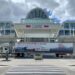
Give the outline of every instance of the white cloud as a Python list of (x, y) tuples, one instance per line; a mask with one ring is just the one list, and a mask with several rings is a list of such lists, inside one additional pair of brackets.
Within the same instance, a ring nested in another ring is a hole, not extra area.
[(68, 3), (68, 1), (66, 0), (61, 0), (63, 1), (60, 0), (56, 1), (60, 4), (58, 8), (55, 9), (53, 13), (61, 18), (61, 20), (67, 19), (65, 18), (69, 16), (69, 15), (67, 11), (66, 12), (66, 7)]
[(24, 0), (11, 0), (12, 2), (19, 3), (24, 3), (26, 1)]
[(52, 10), (59, 6), (60, 5), (56, 2), (54, 1), (56, 0), (26, 0), (27, 3), (31, 3), (31, 8), (32, 6), (33, 3), (37, 4), (35, 3), (39, 4), (36, 6), (40, 6), (39, 5), (43, 8), (50, 8)]
[(72, 17), (74, 17), (75, 15), (75, 0), (68, 0), (67, 10)]
[(53, 10), (53, 14), (54, 14), (62, 19), (74, 18), (75, 16), (75, 0), (0, 0), (0, 20), (11, 20), (9, 19), (13, 20), (18, 21), (23, 17), (24, 18), (31, 9), (36, 7), (47, 8), (51, 10), (52, 12)]

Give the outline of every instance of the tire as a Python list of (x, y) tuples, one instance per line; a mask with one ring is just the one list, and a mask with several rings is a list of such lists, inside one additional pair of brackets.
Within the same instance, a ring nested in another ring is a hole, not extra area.
[(56, 54), (56, 57), (59, 57), (59, 54)]

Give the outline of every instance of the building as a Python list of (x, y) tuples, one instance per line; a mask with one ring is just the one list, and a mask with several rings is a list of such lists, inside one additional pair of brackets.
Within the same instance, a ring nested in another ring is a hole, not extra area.
[[(75, 42), (75, 37), (74, 39), (75, 35), (75, 21), (73, 20), (67, 20), (65, 21), (64, 21), (62, 25), (62, 29), (60, 29), (59, 34), (59, 38), (61, 38), (61, 40), (59, 41), (64, 42)], [(65, 37), (65, 41), (64, 39)]]
[[(22, 54), (21, 55), (23, 56), (26, 55), (24, 56), (29, 55), (33, 55), (35, 51), (36, 52), (44, 52), (41, 54), (45, 54), (47, 52), (48, 54), (50, 50), (49, 45), (52, 45), (49, 43), (56, 43), (60, 42), (61, 43), (74, 42), (74, 36), (75, 32), (74, 27), (74, 22), (70, 23), (72, 22), (63, 22), (63, 24), (58, 23), (54, 22), (51, 18), (50, 20), (47, 14), (43, 9), (39, 8), (35, 8), (33, 9), (27, 14), (26, 18), (21, 19), (21, 22), (19, 23), (14, 23), (14, 24), (11, 22), (1, 22), (0, 25), (0, 42), (3, 46), (3, 43), (8, 43), (9, 45), (9, 52), (14, 52), (12, 49), (14, 48), (12, 47), (17, 47), (15, 48), (19, 47), (18, 52), (15, 49), (15, 54), (17, 52), (18, 55)], [(27, 48), (28, 51), (26, 51)], [(73, 37), (73, 41), (72, 39)], [(25, 53), (24, 52), (25, 49)]]
[(49, 19), (46, 13), (45, 14), (45, 10), (44, 12), (41, 8), (36, 8), (32, 10), (28, 13), (28, 14), (26, 18), (21, 20), (21, 23), (17, 23), (14, 25), (16, 33), (19, 39), (21, 38), (24, 39), (25, 42), (49, 42), (53, 40), (54, 40), (54, 42), (57, 37), (60, 26), (61, 27), (59, 23), (54, 23), (52, 19)]
[(7, 50), (9, 50), (9, 52), (12, 52), (12, 48), (16, 40), (16, 34), (14, 28), (14, 24), (11, 22), (5, 21), (1, 21), (0, 24), (0, 53), (6, 53)]

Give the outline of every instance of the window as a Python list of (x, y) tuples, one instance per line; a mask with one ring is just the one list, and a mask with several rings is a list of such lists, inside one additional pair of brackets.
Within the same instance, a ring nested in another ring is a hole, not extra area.
[(11, 30), (11, 33), (15, 33), (15, 31), (13, 30)]
[(3, 35), (4, 35), (4, 30), (0, 30), (0, 34)]
[(54, 39), (50, 39), (50, 42), (54, 43), (56, 41)]
[(64, 35), (64, 30), (60, 30), (59, 33), (59, 35)]
[(72, 29), (75, 29), (75, 23), (71, 23), (70, 26)]
[(69, 23), (65, 23), (64, 25), (65, 26), (63, 27), (68, 29), (69, 27)]
[(32, 26), (30, 25), (26, 25), (26, 28), (30, 28)]
[(48, 38), (31, 38), (30, 41), (33, 42), (48, 42)]
[(65, 30), (65, 35), (70, 35), (70, 30)]
[(6, 28), (10, 28), (10, 23), (6, 23), (6, 27), (5, 25)]
[(30, 12), (27, 16), (27, 18), (43, 18), (44, 20), (44, 18), (48, 19), (48, 16), (47, 15), (43, 10), (39, 8), (36, 8), (31, 11)]
[(73, 30), (71, 30), (71, 35), (73, 35)]
[(75, 34), (75, 29), (74, 31), (74, 36)]
[(48, 28), (50, 26), (48, 25), (44, 25), (44, 28)]
[(26, 43), (27, 42), (30, 42), (30, 38), (25, 38)]
[(35, 25), (34, 24), (33, 28), (42, 28), (42, 25), (37, 25), (39, 24)]
[(0, 29), (4, 29), (5, 24), (4, 23), (0, 23)]
[(10, 30), (5, 30), (5, 35), (9, 35), (10, 34)]
[(21, 38), (20, 42), (24, 42), (24, 38)]

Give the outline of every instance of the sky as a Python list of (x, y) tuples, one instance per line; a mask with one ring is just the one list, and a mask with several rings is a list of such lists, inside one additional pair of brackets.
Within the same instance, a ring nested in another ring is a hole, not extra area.
[(52, 15), (56, 15), (58, 17), (63, 21), (64, 20), (71, 19), (75, 19), (75, 0), (0, 0), (0, 21), (9, 21), (10, 20), (15, 22), (19, 22), (21, 18), (25, 18), (28, 12), (32, 9), (36, 7), (39, 7), (45, 9), (45, 8), (51, 11), (52, 11)]

